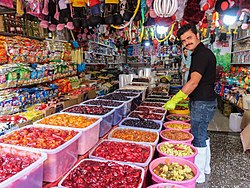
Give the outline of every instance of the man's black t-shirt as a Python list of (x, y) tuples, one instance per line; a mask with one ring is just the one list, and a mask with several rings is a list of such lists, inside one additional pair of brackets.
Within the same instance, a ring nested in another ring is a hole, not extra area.
[(191, 64), (188, 79), (189, 81), (192, 72), (197, 72), (202, 75), (202, 77), (198, 85), (194, 91), (189, 95), (190, 99), (190, 100), (197, 101), (208, 101), (215, 100), (216, 96), (214, 89), (214, 85), (216, 77), (216, 60), (215, 56), (211, 50), (205, 47), (203, 43), (199, 43), (197, 47), (196, 47), (191, 55)]

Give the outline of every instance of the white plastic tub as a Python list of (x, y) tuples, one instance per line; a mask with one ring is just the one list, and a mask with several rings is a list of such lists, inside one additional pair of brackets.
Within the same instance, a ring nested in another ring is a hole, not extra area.
[[(121, 120), (123, 116), (124, 112), (124, 107), (125, 103), (120, 101), (120, 103), (122, 103), (121, 105), (116, 107), (114, 106), (101, 105), (104, 107), (112, 108), (116, 109), (115, 110), (113, 122), (113, 126), (114, 125), (118, 124)], [(85, 105), (85, 104), (88, 105), (98, 106), (100, 105), (88, 104), (87, 103), (87, 102), (96, 100), (101, 101), (112, 101), (110, 100), (106, 100), (96, 99), (93, 99), (86, 101), (82, 103), (79, 104), (82, 105), (82, 104)], [(117, 102), (119, 101), (114, 101)]]
[[(102, 160), (94, 159), (83, 159), (81, 160), (66, 174), (58, 184), (58, 187), (64, 187), (66, 186), (62, 186), (63, 181), (65, 180), (68, 175), (69, 177), (69, 174), (83, 162), (86, 161), (92, 161), (103, 162), (107, 163), (111, 161)], [(143, 184), (145, 175), (145, 170), (141, 167), (134, 165), (126, 164), (119, 162), (113, 162), (121, 165), (125, 165), (133, 167), (131, 168), (140, 169), (141, 171), (141, 181), (137, 188), (141, 188)]]
[(75, 106), (94, 106), (92, 105), (86, 105), (82, 104), (80, 105), (75, 105), (70, 107), (63, 110), (62, 112), (65, 113), (73, 115), (82, 115), (87, 117), (100, 118), (102, 119), (100, 123), (100, 126), (99, 137), (102, 137), (112, 128), (113, 124), (115, 109), (111, 108), (113, 109), (109, 112), (103, 115), (97, 115), (87, 114), (83, 114), (68, 112), (66, 112), (64, 111)]
[[(43, 177), (43, 181), (49, 182), (53, 182), (57, 180), (59, 178), (66, 172), (70, 169), (77, 160), (78, 154), (78, 140), (82, 133), (78, 132), (78, 134), (68, 141), (58, 147), (54, 149), (48, 150), (50, 149), (43, 149), (30, 147), (20, 146), (15, 146), (21, 149), (32, 149), (32, 151), (39, 152), (43, 152), (47, 154), (47, 159), (44, 163)], [(26, 126), (14, 131), (18, 131), (21, 129), (23, 129), (31, 127), (40, 127), (42, 126), (31, 125), (30, 126)], [(53, 129), (58, 129), (62, 130), (62, 128), (57, 127), (53, 127)], [(1, 137), (4, 137), (11, 133), (9, 133)], [(10, 145), (11, 147), (10, 143), (5, 145)]]
[[(157, 129), (152, 129), (148, 128), (144, 127), (146, 128), (142, 127), (135, 127), (137, 128), (141, 128), (147, 130), (153, 130), (159, 132), (162, 130), (162, 126), (163, 122), (162, 121), (152, 120), (146, 120), (148, 121), (152, 121), (157, 123), (158, 125), (159, 123), (159, 128)], [(140, 120), (136, 118), (125, 118), (119, 123), (119, 127), (125, 127), (129, 128), (134, 127), (136, 126), (128, 125), (123, 125), (123, 122), (130, 119), (133, 119)]]
[[(82, 155), (89, 151), (98, 141), (99, 140), (100, 124), (102, 120), (102, 118), (99, 118), (96, 122), (92, 124), (85, 128), (77, 128), (62, 126), (47, 125), (41, 124), (38, 122), (42, 120), (40, 120), (35, 122), (34, 125), (36, 125), (44, 127), (55, 128), (57, 127), (68, 130), (74, 130), (78, 132), (81, 132), (81, 135), (78, 141), (78, 154), (81, 155)], [(57, 114), (54, 114), (47, 117), (54, 116)], [(69, 114), (72, 115), (74, 114)], [(77, 114), (80, 115), (82, 114)], [(65, 114), (67, 114), (66, 112)]]
[(35, 152), (31, 149), (25, 148), (27, 149), (21, 149), (15, 146), (13, 146), (5, 144), (0, 144), (0, 152), (1, 154), (6, 153), (16, 154), (19, 156), (29, 156), (32, 158), (36, 158), (36, 161), (29, 166), (4, 181), (0, 183), (0, 187), (3, 188), (26, 188), (30, 187), (35, 188), (41, 188), (43, 183), (43, 165), (44, 161), (48, 158), (46, 153), (39, 152)]
[(100, 145), (104, 142), (116, 142), (125, 143), (128, 141), (124, 141), (108, 140), (102, 140), (98, 145), (93, 148), (89, 154), (89, 158), (94, 159), (106, 160), (111, 161), (116, 161), (126, 164), (133, 164), (139, 166), (144, 167), (148, 166), (150, 162), (152, 159), (154, 153), (153, 150), (152, 146), (147, 144), (142, 144), (129, 142), (127, 143), (135, 144), (146, 147), (149, 147), (150, 149), (150, 153), (146, 161), (143, 163), (124, 161), (114, 160), (110, 160), (105, 158), (94, 156), (93, 153), (99, 146)]
[[(120, 141), (124, 141), (129, 142), (143, 144), (148, 144), (156, 146), (158, 144), (159, 138), (159, 133), (156, 131), (148, 129), (146, 131), (144, 128), (128, 127), (118, 127), (114, 129), (109, 133), (108, 138), (108, 140)], [(131, 131), (136, 130), (137, 132), (137, 130), (145, 132), (152, 132), (158, 135), (157, 136), (157, 137), (154, 142), (138, 142), (134, 141), (126, 140), (121, 139), (112, 137), (112, 134), (117, 130), (133, 130)]]

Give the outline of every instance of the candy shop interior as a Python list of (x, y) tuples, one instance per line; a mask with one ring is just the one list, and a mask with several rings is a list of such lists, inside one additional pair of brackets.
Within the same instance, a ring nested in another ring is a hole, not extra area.
[[(250, 0), (0, 0), (0, 188), (47, 188), (54, 187), (87, 188), (213, 188), (229, 187), (250, 188), (250, 34)], [(209, 108), (212, 97), (216, 105)], [(213, 110), (213, 115), (209, 116), (209, 109)], [(199, 138), (204, 132), (206, 137)], [(203, 133), (197, 133), (202, 129)]]

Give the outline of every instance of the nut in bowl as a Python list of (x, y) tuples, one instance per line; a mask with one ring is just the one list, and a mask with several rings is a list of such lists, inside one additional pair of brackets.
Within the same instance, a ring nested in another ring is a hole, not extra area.
[(191, 144), (191, 143), (194, 138), (192, 134), (188, 132), (180, 130), (177, 130), (167, 129), (162, 131), (161, 130), (160, 135), (163, 141), (174, 141), (180, 143), (187, 143)]
[(190, 144), (186, 143), (180, 143), (173, 141), (166, 141), (168, 142), (163, 142), (157, 145), (157, 150), (159, 154), (160, 157), (176, 157), (188, 160), (192, 162), (194, 162), (195, 157), (197, 154), (198, 153), (196, 148)]
[(170, 122), (165, 122), (164, 125), (165, 129), (181, 130), (184, 131), (190, 132), (191, 128), (191, 124), (180, 121), (168, 121)]
[(187, 160), (178, 158), (176, 157), (161, 157), (152, 161), (149, 166), (150, 173), (152, 174), (152, 181), (155, 183), (163, 183), (161, 182), (168, 183), (177, 184), (182, 186), (186, 188), (195, 188), (196, 184), (196, 179), (197, 179), (199, 175), (199, 171), (195, 164)]

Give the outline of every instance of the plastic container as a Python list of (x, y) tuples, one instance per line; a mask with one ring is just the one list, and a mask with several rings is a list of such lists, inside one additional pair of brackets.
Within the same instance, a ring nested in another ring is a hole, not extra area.
[(241, 113), (231, 113), (229, 119), (229, 127), (232, 131), (237, 132), (241, 132), (241, 127), (240, 129), (242, 119), (243, 117)]
[[(130, 128), (124, 127), (118, 127), (114, 129), (109, 133), (108, 138), (108, 140), (120, 141), (124, 141), (129, 142), (143, 144), (150, 144), (156, 146), (159, 140), (159, 133), (157, 131), (151, 130), (150, 129), (146, 130), (142, 128), (130, 127), (132, 128), (128, 127)], [(155, 141), (153, 142), (139, 142), (127, 140), (125, 140), (117, 138), (113, 138), (112, 135), (115, 131), (116, 130), (127, 130), (125, 129), (134, 130), (138, 130), (146, 132), (153, 132), (157, 134), (157, 137)]]
[[(84, 161), (91, 161), (106, 162), (106, 163), (110, 161), (103, 160), (93, 159), (83, 159), (81, 160), (66, 174), (58, 184), (58, 187), (65, 187), (63, 186), (62, 185), (63, 182), (66, 178), (71, 172), (72, 171)], [(121, 165), (127, 165), (137, 169), (140, 169), (142, 173), (141, 174), (141, 181), (139, 185), (138, 184), (138, 188), (141, 188), (143, 184), (144, 180), (145, 170), (141, 167), (134, 165), (126, 164), (119, 162), (114, 162)]]
[[(169, 121), (180, 121), (184, 122), (189, 123), (190, 121), (190, 116), (186, 115), (176, 114), (171, 114), (167, 116), (166, 115), (166, 119)], [(183, 120), (185, 121), (179, 120), (174, 120), (170, 118), (173, 117), (185, 117), (189, 118), (189, 120)]]
[(110, 160), (105, 158), (94, 156), (93, 153), (100, 144), (104, 142), (120, 142), (125, 143), (128, 141), (124, 141), (108, 140), (104, 140), (102, 141), (94, 148), (93, 149), (89, 154), (89, 158), (92, 159), (108, 160), (109, 161), (116, 161), (126, 164), (130, 164), (139, 166), (144, 167), (148, 166), (148, 165), (152, 159), (153, 158), (153, 154), (154, 154), (152, 146), (147, 144), (143, 144), (128, 142), (130, 143), (139, 145), (149, 147), (150, 149), (150, 153), (147, 159), (144, 163), (133, 162), (129, 162), (128, 160), (128, 162), (115, 160)]
[(164, 99), (166, 98), (162, 99), (164, 98), (147, 98), (146, 97), (145, 102), (155, 102), (166, 103), (169, 99), (170, 98)]
[(20, 156), (30, 156), (35, 155), (37, 156), (37, 160), (29, 166), (24, 169), (11, 177), (0, 183), (0, 187), (3, 188), (26, 188), (30, 187), (35, 188), (41, 188), (43, 184), (43, 164), (46, 159), (47, 159), (47, 155), (46, 153), (36, 152), (32, 151), (32, 149), (21, 149), (15, 146), (4, 144), (0, 144), (0, 152), (1, 154), (5, 153), (9, 153), (16, 154)]
[[(59, 178), (66, 172), (70, 169), (77, 160), (78, 154), (78, 140), (81, 135), (80, 131), (78, 134), (68, 141), (58, 147), (54, 149), (43, 149), (29, 147), (19, 146), (15, 146), (21, 149), (30, 149), (32, 148), (32, 151), (39, 152), (44, 152), (47, 154), (47, 158), (44, 164), (43, 169), (44, 167), (43, 174), (43, 181), (49, 182), (53, 182), (57, 180)], [(34, 125), (29, 125), (14, 131), (17, 131), (21, 129), (32, 127), (40, 127), (42, 126)], [(53, 129), (67, 130), (62, 128), (56, 127), (54, 125)], [(9, 134), (11, 133), (9, 133), (3, 136), (3, 137)], [(10, 144), (5, 144), (8, 145)]]
[(181, 144), (175, 141), (165, 141), (167, 142), (162, 142), (158, 144), (156, 148), (159, 154), (159, 157), (175, 157), (188, 160), (189, 161), (194, 163), (195, 157), (198, 153), (197, 149), (192, 145), (187, 143), (180, 143), (186, 145), (191, 147), (194, 153), (192, 155), (186, 156), (176, 156), (164, 153), (160, 150), (160, 146), (166, 144), (164, 143), (177, 144)]
[[(85, 128), (77, 128), (62, 126), (57, 126), (40, 124), (39, 122), (40, 120), (35, 122), (34, 125), (38, 125), (44, 127), (50, 127), (52, 128), (57, 127), (68, 130), (74, 130), (82, 133), (78, 141), (78, 154), (81, 155), (85, 154), (87, 152), (98, 142), (99, 138), (100, 127), (100, 123), (102, 120), (101, 118), (96, 121), (96, 122), (89, 126)], [(53, 116), (57, 114), (54, 114), (50, 116)]]
[[(165, 129), (180, 130), (188, 132), (190, 132), (191, 128), (191, 124), (180, 121), (168, 121), (170, 122), (165, 122), (163, 125)], [(183, 129), (171, 128), (167, 126), (170, 124), (181, 124), (189, 126), (189, 128)]]
[[(145, 102), (147, 101), (143, 102), (140, 106), (143, 106), (153, 108), (157, 108), (164, 109), (162, 106), (166, 103), (162, 102), (164, 103), (158, 102)], [(154, 106), (156, 104), (159, 106)]]
[[(163, 122), (162, 121), (152, 120), (146, 120), (148, 121), (152, 121), (157, 123), (158, 125), (159, 123), (159, 128), (157, 129), (153, 129), (141, 127), (137, 127), (135, 128), (139, 128), (147, 130), (153, 130), (159, 132), (162, 130), (162, 124)], [(133, 119), (140, 120), (136, 118), (125, 118), (119, 123), (119, 127), (133, 128), (135, 126), (128, 126), (130, 125), (126, 126), (128, 125), (123, 125), (123, 122), (129, 119)]]
[(189, 115), (190, 114), (190, 110), (188, 109), (186, 110), (170, 110), (168, 111), (170, 115), (171, 114), (176, 114), (185, 115)]
[[(87, 117), (100, 118), (102, 119), (100, 123), (100, 126), (99, 137), (102, 137), (112, 128), (113, 124), (115, 109), (112, 109), (111, 111), (103, 115), (99, 115), (85, 114), (73, 113), (67, 112), (63, 112), (65, 113), (75, 115), (82, 115)], [(92, 106), (90, 105), (83, 105), (83, 104), (80, 106)], [(76, 105), (74, 106), (78, 106), (80, 105)], [(64, 111), (68, 109), (66, 107), (66, 109)]]
[(180, 131), (186, 134), (189, 134), (191, 138), (187, 140), (174, 140), (166, 138), (163, 136), (163, 133), (168, 131), (172, 131), (172, 129), (168, 129), (164, 130), (160, 132), (160, 136), (162, 139), (162, 141), (173, 141), (177, 143), (186, 143), (191, 144), (194, 138), (192, 134), (191, 133), (179, 130), (175, 130), (178, 131)]
[(156, 184), (146, 187), (149, 188), (186, 188), (184, 187), (179, 185), (168, 183), (158, 183), (160, 184)]
[[(163, 114), (158, 113), (154, 113), (152, 114), (161, 116), (161, 119), (157, 119), (143, 118), (144, 119), (153, 120), (164, 121), (165, 117), (165, 115)], [(129, 114), (128, 115), (127, 117), (133, 118), (137, 118), (136, 117), (132, 117), (130, 116), (134, 113), (142, 113), (142, 111), (133, 111)], [(145, 113), (144, 111), (143, 113)]]
[[(113, 122), (113, 126), (114, 125), (118, 124), (121, 120), (123, 116), (125, 108), (124, 106), (125, 104), (123, 101), (121, 105), (116, 107), (112, 106), (107, 106), (103, 105), (103, 107), (114, 108), (115, 110)], [(80, 104), (80, 105), (85, 104), (89, 101), (93, 101), (93, 100), (90, 100), (86, 101)], [(95, 100), (104, 101), (108, 101), (110, 100), (106, 100), (94, 99)]]
[[(156, 183), (168, 183), (177, 184), (182, 186), (186, 188), (195, 188), (196, 186), (196, 180), (199, 176), (199, 170), (197, 166), (193, 163), (187, 160), (178, 158), (176, 157), (161, 157), (152, 161), (149, 166), (150, 173), (152, 174), (152, 181)], [(156, 175), (153, 171), (153, 169), (161, 163), (166, 164), (166, 161), (170, 162), (176, 162), (182, 165), (186, 165), (190, 167), (192, 170), (195, 176), (190, 180), (179, 181), (175, 181), (164, 179)]]

